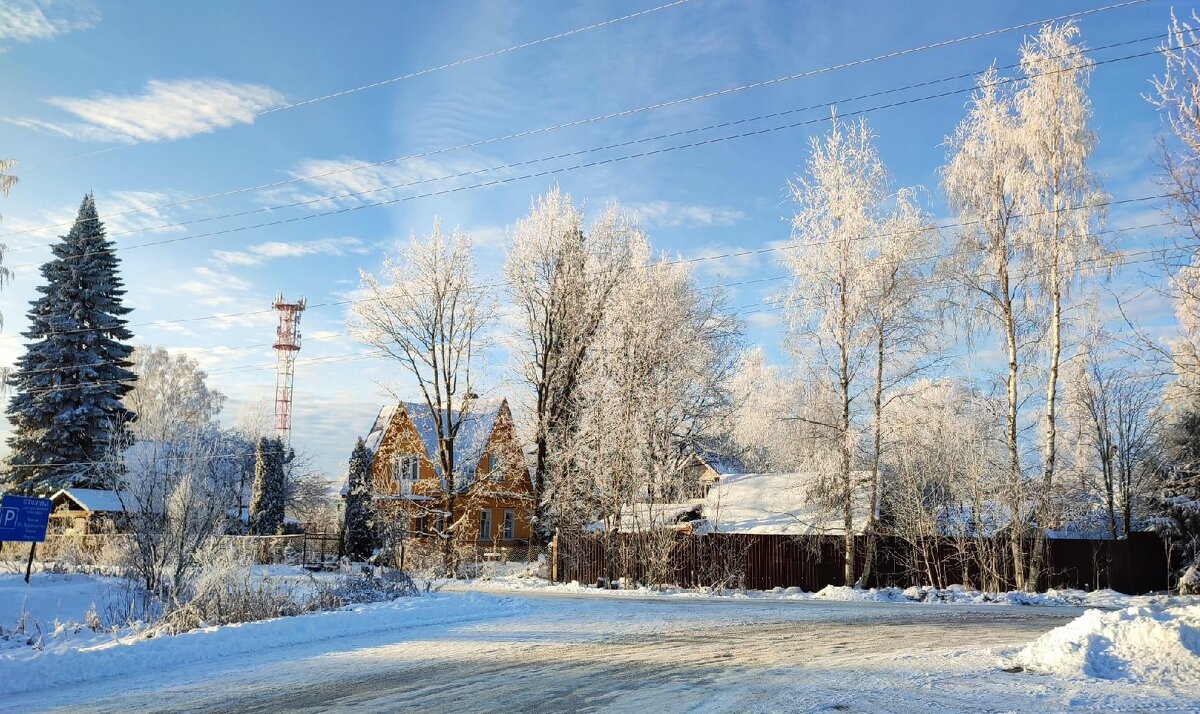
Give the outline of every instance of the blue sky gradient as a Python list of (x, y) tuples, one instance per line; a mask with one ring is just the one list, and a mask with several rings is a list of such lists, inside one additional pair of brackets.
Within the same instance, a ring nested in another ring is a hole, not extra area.
[[(853, 3), (693, 0), (601, 28), (336, 98), (253, 117), (255, 112), (433, 67), (654, 7), (654, 2), (303, 3), (272, 1), (219, 5), (77, 0), (47, 4), (0, 1), (0, 156), (19, 159), (21, 184), (0, 205), (13, 282), (0, 291), (0, 363), (14, 360), (47, 242), (66, 229), (29, 230), (71, 219), (84, 191), (95, 191), (101, 213), (121, 211), (458, 145), (762, 81), (1106, 4), (1073, 0), (1053, 3), (869, 2)], [(767, 120), (329, 202), (165, 229), (155, 226), (271, 207), (315, 197), (467, 172), (831, 102), (843, 113), (971, 86), (963, 79), (855, 102), (852, 97), (1015, 63), (1019, 45), (1032, 28), (680, 105), (326, 178), (115, 217), (108, 224), (122, 248), (453, 188), (811, 119), (805, 126), (492, 186), (121, 252), (133, 324), (266, 310), (275, 294), (304, 295), (314, 307), (304, 315), (293, 439), (332, 476), (341, 473), (355, 436), (365, 432), (389, 389), (408, 397), (410, 385), (396, 366), (380, 360), (339, 360), (368, 349), (345, 335), (346, 306), (320, 306), (353, 297), (360, 268), (372, 271), (413, 231), (426, 232), (435, 216), (474, 235), (481, 279), (497, 280), (503, 261), (505, 228), (527, 211), (532, 198), (554, 182), (594, 209), (613, 199), (638, 212), (657, 249), (686, 258), (776, 246), (789, 238), (786, 181), (803, 167), (809, 138), (827, 129), (828, 106)], [(1090, 88), (1099, 143), (1094, 164), (1115, 199), (1155, 195), (1153, 152), (1161, 121), (1143, 96), (1163, 61), (1153, 56), (1098, 66)], [(186, 351), (212, 373), (210, 382), (231, 397), (224, 420), (268, 406), (274, 387), (273, 314), (134, 327), (138, 342)], [(867, 113), (881, 152), (898, 185), (925, 185), (929, 210), (942, 223), (950, 220), (937, 182), (944, 138), (963, 116), (967, 93)], [(1079, 20), (1088, 48), (1165, 34), (1170, 4), (1148, 1)], [(776, 253), (697, 263), (700, 283), (735, 283), (783, 274)], [(747, 314), (747, 339), (781, 362), (783, 330), (775, 311)], [(1163, 220), (1161, 202), (1139, 202), (1110, 212), (1109, 226), (1132, 226)], [(786, 284), (781, 280), (730, 287), (732, 306), (760, 306)], [(496, 349), (487, 368), (493, 395), (516, 395), (506, 355)], [(1152, 295), (1135, 302), (1148, 330), (1169, 329), (1170, 306)], [(1118, 293), (1155, 279), (1148, 265), (1129, 265), (1113, 279)], [(1161, 229), (1122, 236), (1127, 249), (1162, 244), (1169, 236)], [(1096, 53), (1096, 60), (1151, 51), (1152, 39)]]

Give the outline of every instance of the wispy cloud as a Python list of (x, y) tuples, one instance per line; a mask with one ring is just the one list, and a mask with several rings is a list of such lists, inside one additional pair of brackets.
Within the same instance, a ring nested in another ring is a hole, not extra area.
[(67, 2), (48, 0), (7, 0), (0, 4), (0, 52), (6, 43), (48, 40), (62, 34), (95, 26), (100, 20), (99, 10), (90, 2)]
[(97, 94), (87, 98), (54, 97), (44, 100), (83, 121), (61, 122), (30, 118), (5, 119), (8, 123), (84, 141), (131, 142), (172, 140), (236, 125), (253, 123), (257, 113), (282, 104), (285, 98), (276, 90), (260, 85), (214, 80), (186, 80), (168, 81), (152, 80), (141, 94), (131, 95)]
[(349, 254), (362, 254), (371, 250), (360, 239), (352, 237), (340, 237), (298, 242), (284, 242), (274, 241), (248, 246), (243, 251), (230, 251), (218, 250), (213, 253), (214, 260), (227, 265), (254, 266), (276, 258), (301, 257), (320, 255), (343, 256)]
[(487, 178), (481, 174), (485, 167), (499, 163), (476, 158), (434, 160), (423, 158), (401, 161), (396, 163), (357, 168), (369, 163), (348, 158), (336, 159), (308, 159), (299, 163), (289, 172), (292, 178), (303, 180), (286, 188), (263, 192), (262, 199), (269, 204), (311, 201), (310, 208), (322, 210), (387, 200), (457, 185), (463, 181), (476, 182)]
[(745, 215), (742, 211), (707, 205), (678, 203), (660, 200), (650, 202), (626, 204), (625, 208), (636, 214), (644, 225), (651, 226), (679, 227), (684, 226), (728, 226), (744, 219)]

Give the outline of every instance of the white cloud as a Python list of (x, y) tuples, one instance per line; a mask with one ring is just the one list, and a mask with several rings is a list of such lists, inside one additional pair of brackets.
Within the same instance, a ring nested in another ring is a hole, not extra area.
[(686, 204), (657, 200), (644, 203), (625, 204), (625, 208), (636, 214), (643, 223), (649, 226), (679, 227), (684, 226), (725, 226), (733, 224), (744, 219), (745, 215), (742, 211), (697, 204)]
[(100, 21), (100, 13), (95, 6), (87, 2), (55, 2), (51, 0), (7, 0), (0, 4), (0, 52), (4, 42), (25, 42), (51, 39), (61, 34), (94, 26)]
[(482, 170), (499, 162), (486, 163), (481, 159), (455, 159), (442, 162), (423, 158), (400, 161), (386, 165), (364, 166), (367, 162), (347, 158), (343, 159), (306, 159), (289, 171), (292, 178), (301, 180), (291, 187), (262, 192), (261, 197), (267, 204), (311, 202), (309, 207), (316, 210), (324, 210), (392, 199), (442, 189), (465, 182), (477, 182), (485, 179)]
[(257, 113), (281, 105), (285, 99), (279, 92), (261, 85), (214, 80), (185, 80), (169, 81), (151, 80), (141, 94), (124, 96), (100, 93), (87, 98), (51, 97), (46, 102), (80, 118), (82, 122), (57, 122), (26, 118), (5, 120), (11, 123), (80, 140), (129, 142), (172, 140), (241, 124), (253, 123)]
[(274, 241), (248, 246), (242, 251), (228, 251), (220, 250), (214, 251), (213, 256), (218, 262), (228, 265), (253, 266), (277, 258), (323, 255), (342, 256), (349, 254), (360, 254), (368, 252), (369, 248), (358, 238), (350, 237), (340, 237), (298, 242), (284, 242)]

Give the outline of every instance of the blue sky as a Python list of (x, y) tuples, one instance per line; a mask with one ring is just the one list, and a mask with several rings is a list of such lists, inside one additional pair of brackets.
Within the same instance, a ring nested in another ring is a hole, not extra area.
[[(19, 159), (21, 184), (0, 203), (0, 232), (15, 279), (0, 292), (0, 362), (8, 364), (20, 353), (24, 315), (50, 242), (87, 191), (95, 191), (101, 214), (129, 211), (449, 147), (762, 81), (1107, 4), (1101, 1), (853, 3), (692, 0), (610, 25), (385, 85), (266, 114), (260, 112), (453, 62), (656, 7), (650, 2), (297, 3), (265, 1), (233, 4), (0, 0), (0, 156)], [(332, 475), (340, 472), (356, 435), (365, 432), (390, 388), (404, 395), (410, 387), (397, 367), (383, 361), (340, 357), (368, 351), (345, 334), (345, 306), (323, 306), (353, 296), (360, 268), (373, 271), (411, 231), (426, 232), (435, 216), (474, 235), (482, 280), (499, 276), (506, 227), (527, 211), (532, 198), (554, 182), (594, 209), (614, 198), (638, 213), (657, 248), (686, 258), (775, 246), (789, 239), (786, 181), (804, 165), (808, 136), (825, 131), (828, 108), (493, 172), (484, 169), (835, 101), (841, 113), (969, 86), (966, 79), (855, 102), (846, 98), (1013, 63), (1027, 29), (721, 96), (393, 164), (113, 217), (107, 222), (121, 253), (137, 342), (186, 351), (211, 372), (210, 382), (230, 396), (225, 420), (261, 408), (274, 392), (273, 317), (270, 313), (154, 325), (140, 323), (266, 310), (275, 294), (304, 295), (313, 306), (304, 316), (292, 440)], [(1094, 164), (1116, 199), (1155, 195), (1153, 153), (1160, 120), (1142, 97), (1162, 60), (1154, 56), (1097, 67), (1091, 93), (1100, 141)], [(962, 117), (966, 94), (867, 113), (896, 185), (926, 185), (932, 215), (948, 220), (936, 180), (944, 138)], [(1096, 47), (1165, 33), (1171, 5), (1152, 1), (1081, 18), (1084, 43)], [(806, 126), (540, 177), (317, 217), (314, 213), (507, 178), (808, 119), (819, 120)], [(777, 254), (698, 262), (697, 277), (704, 284), (780, 276)], [(782, 360), (777, 312), (747, 314), (748, 339)], [(1144, 201), (1110, 213), (1110, 226), (1133, 226), (1162, 220), (1159, 204)], [(731, 287), (733, 306), (757, 305), (784, 285), (778, 281)], [(515, 396), (506, 357), (496, 352), (488, 369), (491, 392)], [(281, 204), (423, 180), (420, 185), (282, 210)], [(1169, 308), (1160, 300), (1144, 299), (1137, 312), (1152, 330), (1170, 322)], [(1162, 230), (1127, 234), (1126, 248), (1161, 244)], [(1151, 41), (1098, 52), (1096, 60), (1150, 51)], [(271, 211), (162, 229), (157, 226), (267, 208)], [(1115, 277), (1116, 290), (1142, 280), (1136, 264)], [(479, 171), (457, 180), (431, 180), (450, 174)], [(251, 227), (265, 222), (305, 217), (282, 225)], [(185, 239), (137, 249), (138, 243)]]

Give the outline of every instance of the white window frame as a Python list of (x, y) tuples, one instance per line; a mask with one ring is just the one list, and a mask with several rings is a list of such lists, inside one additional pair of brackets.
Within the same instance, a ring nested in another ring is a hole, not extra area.
[(493, 521), (491, 509), (480, 509), (480, 531), (479, 536), (480, 540), (492, 540)]
[(504, 475), (503, 470), (504, 461), (502, 456), (492, 453), (488, 454), (488, 475), (491, 480), (502, 480)]
[(394, 479), (398, 482), (406, 481), (413, 482), (419, 480), (420, 468), (420, 457), (413, 454), (397, 454), (394, 458), (392, 466), (392, 474)]
[(515, 511), (511, 510), (505, 510), (504, 513), (502, 531), (503, 539), (507, 540), (511, 540), (515, 539), (516, 521)]

